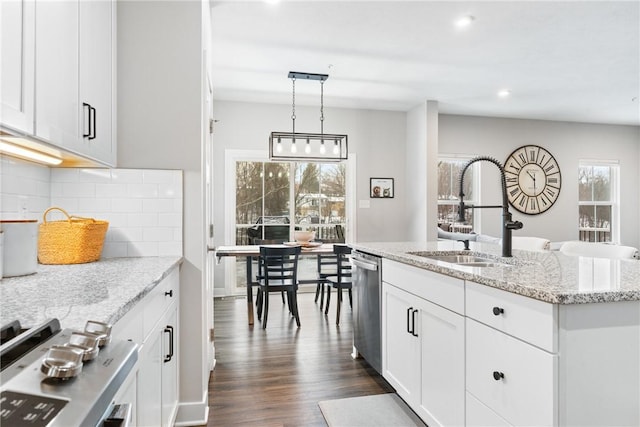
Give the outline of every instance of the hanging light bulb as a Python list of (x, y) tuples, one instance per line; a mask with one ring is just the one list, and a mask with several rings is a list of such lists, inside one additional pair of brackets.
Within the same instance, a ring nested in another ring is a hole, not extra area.
[(309, 137), (308, 139), (307, 137), (305, 149), (305, 153), (308, 154), (311, 152), (310, 141)]
[(279, 154), (280, 153), (282, 152), (282, 148), (281, 139), (282, 138), (278, 137), (277, 142), (276, 150)]
[(325, 154), (326, 152), (326, 148), (324, 142), (324, 140), (321, 140), (320, 152), (321, 154)]
[(338, 140), (335, 140), (334, 146), (333, 149), (333, 154), (337, 155), (338, 154), (340, 153), (340, 149), (338, 144)]
[(291, 149), (291, 153), (297, 153), (297, 150), (296, 143), (295, 139), (292, 140)]

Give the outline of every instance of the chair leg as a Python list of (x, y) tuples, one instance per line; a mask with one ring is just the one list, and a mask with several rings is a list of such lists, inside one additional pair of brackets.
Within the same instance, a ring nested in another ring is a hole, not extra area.
[(281, 291), (281, 295), (282, 303), (285, 304), (285, 291)]
[(298, 310), (297, 297), (297, 293), (296, 291), (292, 291), (290, 292), (291, 298), (291, 308), (292, 314), (293, 314), (296, 321), (297, 327), (300, 327), (300, 322)]
[(258, 287), (256, 299), (257, 310), (257, 314), (258, 320), (262, 320), (261, 319), (263, 304), (263, 294), (262, 290)]
[(318, 301), (318, 299), (320, 295), (320, 291), (322, 284), (321, 282), (318, 282), (316, 288), (315, 296), (314, 301), (316, 304)]
[(265, 329), (267, 324), (268, 313), (269, 307), (269, 292), (265, 291), (266, 292), (263, 292), (264, 315), (262, 321), (262, 325), (263, 329)]
[(348, 291), (350, 307), (353, 308), (352, 299), (352, 289), (348, 289)]
[(341, 284), (338, 284), (337, 291), (336, 312), (336, 325), (339, 325), (340, 319), (340, 314), (342, 302), (342, 289), (340, 285)]
[(331, 293), (331, 288), (332, 288), (331, 284), (327, 284), (326, 289), (326, 302), (324, 314), (327, 315), (329, 310)]
[(325, 297), (325, 290), (326, 284), (324, 283), (319, 283), (320, 288), (321, 292), (320, 299), (320, 307), (321, 311), (323, 310)]

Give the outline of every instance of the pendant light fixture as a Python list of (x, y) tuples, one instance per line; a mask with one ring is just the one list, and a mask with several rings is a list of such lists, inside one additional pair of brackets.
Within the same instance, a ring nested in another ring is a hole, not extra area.
[[(326, 161), (339, 161), (348, 159), (348, 136), (341, 134), (324, 134), (324, 108), (323, 104), (324, 88), (324, 83), (328, 78), (328, 74), (319, 74), (296, 72), (291, 71), (288, 76), (292, 81), (292, 132), (272, 132), (269, 139), (269, 153), (270, 159), (279, 160), (303, 160)], [(312, 80), (319, 81), (321, 90), (320, 105), (320, 133), (296, 133), (295, 124), (296, 117), (295, 106), (295, 87), (297, 79)]]

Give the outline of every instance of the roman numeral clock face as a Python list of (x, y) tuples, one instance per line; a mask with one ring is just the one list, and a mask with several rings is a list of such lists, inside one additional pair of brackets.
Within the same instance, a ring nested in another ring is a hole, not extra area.
[(544, 148), (534, 145), (527, 145), (519, 148), (509, 155), (505, 162), (505, 172), (508, 200), (515, 209), (526, 214), (533, 215), (542, 213), (549, 209), (558, 198), (561, 187), (561, 173), (556, 159)]

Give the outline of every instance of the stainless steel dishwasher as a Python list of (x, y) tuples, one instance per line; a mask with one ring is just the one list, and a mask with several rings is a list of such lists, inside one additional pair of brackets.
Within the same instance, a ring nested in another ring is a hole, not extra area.
[(354, 356), (360, 355), (379, 373), (381, 373), (381, 276), (381, 257), (358, 251), (352, 251), (353, 301), (354, 327)]

